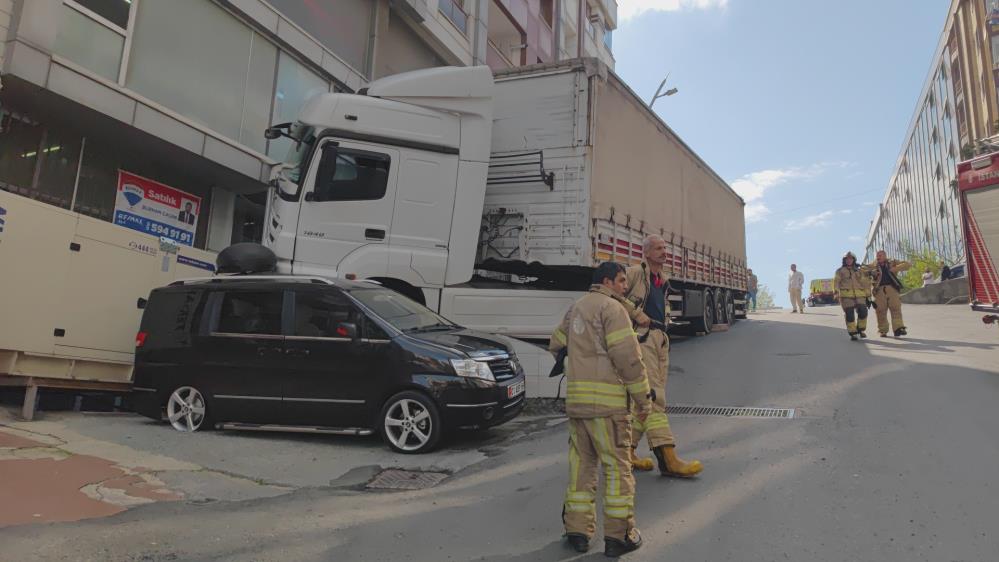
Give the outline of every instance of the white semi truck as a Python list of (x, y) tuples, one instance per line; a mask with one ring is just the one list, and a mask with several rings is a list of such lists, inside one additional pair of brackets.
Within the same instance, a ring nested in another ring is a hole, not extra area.
[(434, 68), (383, 78), (356, 94), (324, 94), (308, 101), (296, 122), (271, 128), (268, 137), (291, 136), (296, 146), (273, 178), (263, 243), (277, 253), (280, 272), (308, 275), (337, 275), (376, 280), (423, 303), (462, 325), (527, 340), (545, 340), (573, 300), (588, 287), (592, 267), (605, 259), (631, 264), (642, 260), (642, 239), (651, 232), (662, 235), (669, 245), (672, 316), (704, 334), (745, 314), (745, 236), (743, 200), (616, 76), (595, 60), (583, 59), (493, 73), (486, 67)]

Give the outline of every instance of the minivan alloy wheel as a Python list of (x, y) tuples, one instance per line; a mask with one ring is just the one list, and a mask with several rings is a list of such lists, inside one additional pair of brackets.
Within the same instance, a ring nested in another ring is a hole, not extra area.
[(177, 388), (170, 396), (167, 406), (167, 417), (172, 426), (179, 431), (192, 432), (200, 428), (206, 417), (206, 405), (204, 397), (197, 389), (189, 386)]
[(391, 405), (384, 419), (385, 434), (395, 447), (405, 451), (413, 451), (423, 448), (430, 441), (433, 430), (433, 420), (427, 408), (418, 401), (407, 398), (403, 398)]

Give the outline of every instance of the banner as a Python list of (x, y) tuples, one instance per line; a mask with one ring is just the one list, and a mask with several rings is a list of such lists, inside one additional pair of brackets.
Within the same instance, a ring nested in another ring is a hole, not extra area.
[(156, 236), (168, 238), (182, 245), (193, 246), (201, 205), (202, 198), (119, 169), (118, 186), (114, 217), (114, 224)]

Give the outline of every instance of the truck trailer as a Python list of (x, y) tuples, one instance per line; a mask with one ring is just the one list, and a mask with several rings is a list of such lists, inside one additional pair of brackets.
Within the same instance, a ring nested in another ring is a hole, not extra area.
[(999, 243), (999, 151), (958, 164), (958, 180), (970, 294), (970, 303), (973, 310), (991, 313), (993, 320), (999, 311)]
[(597, 60), (579, 59), (492, 73), (484, 67), (426, 69), (379, 79), (357, 94), (323, 94), (308, 101), (296, 122), (272, 127), (269, 136), (291, 136), (297, 145), (274, 176), (263, 243), (277, 254), (281, 273), (349, 276), (372, 279), (408, 295), (461, 325), (527, 340), (546, 340), (570, 304), (588, 287), (593, 266), (608, 259), (632, 265), (641, 261), (644, 236), (661, 234), (670, 248), (671, 315), (702, 334), (746, 314), (744, 201), (615, 75)]

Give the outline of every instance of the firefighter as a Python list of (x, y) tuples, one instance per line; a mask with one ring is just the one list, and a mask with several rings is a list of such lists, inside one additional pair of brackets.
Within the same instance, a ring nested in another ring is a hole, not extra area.
[(876, 263), (864, 267), (870, 272), (873, 280), (873, 291), (880, 336), (886, 337), (889, 330), (888, 314), (891, 313), (891, 326), (895, 337), (907, 336), (907, 330), (904, 324), (902, 316), (900, 294), (902, 284), (897, 274), (910, 268), (911, 264), (905, 261), (889, 260), (884, 250), (879, 250), (876, 255)]
[(568, 545), (579, 552), (586, 552), (596, 529), (595, 503), (598, 481), (598, 466), (603, 465), (605, 484), (603, 497), (605, 556), (619, 556), (639, 548), (643, 542), (634, 518), (634, 481), (630, 459), (631, 443), (631, 419), (628, 402), (633, 402), (639, 418), (644, 420), (651, 408), (650, 390), (637, 337), (626, 310), (620, 301), (627, 287), (624, 266), (608, 261), (596, 268), (589, 292), (574, 303), (552, 335), (550, 349), (554, 354), (566, 346), (568, 351), (566, 362), (567, 390), (566, 409), (569, 420), (570, 445), (569, 449), (570, 477), (563, 508), (563, 518)]
[(842, 267), (837, 270), (835, 275), (834, 286), (836, 297), (845, 312), (847, 328), (851, 340), (856, 341), (860, 338), (867, 338), (866, 331), (869, 301), (870, 279), (868, 272), (857, 264), (855, 255), (851, 252), (847, 252), (842, 259)]
[[(643, 433), (647, 435), (649, 446), (657, 460), (660, 473), (666, 476), (689, 478), (696, 476), (704, 469), (699, 460), (686, 461), (678, 457), (675, 450), (675, 441), (666, 412), (666, 390), (669, 362), (669, 339), (665, 330), (669, 320), (670, 305), (667, 298), (668, 280), (663, 268), (668, 258), (667, 244), (659, 235), (651, 235), (644, 240), (644, 261), (627, 269), (628, 291), (625, 298), (633, 305), (629, 312), (638, 329), (643, 361), (654, 397), (651, 413), (645, 423), (634, 420), (633, 447), (637, 447)], [(648, 471), (654, 468), (652, 459), (632, 455), (634, 469)]]

